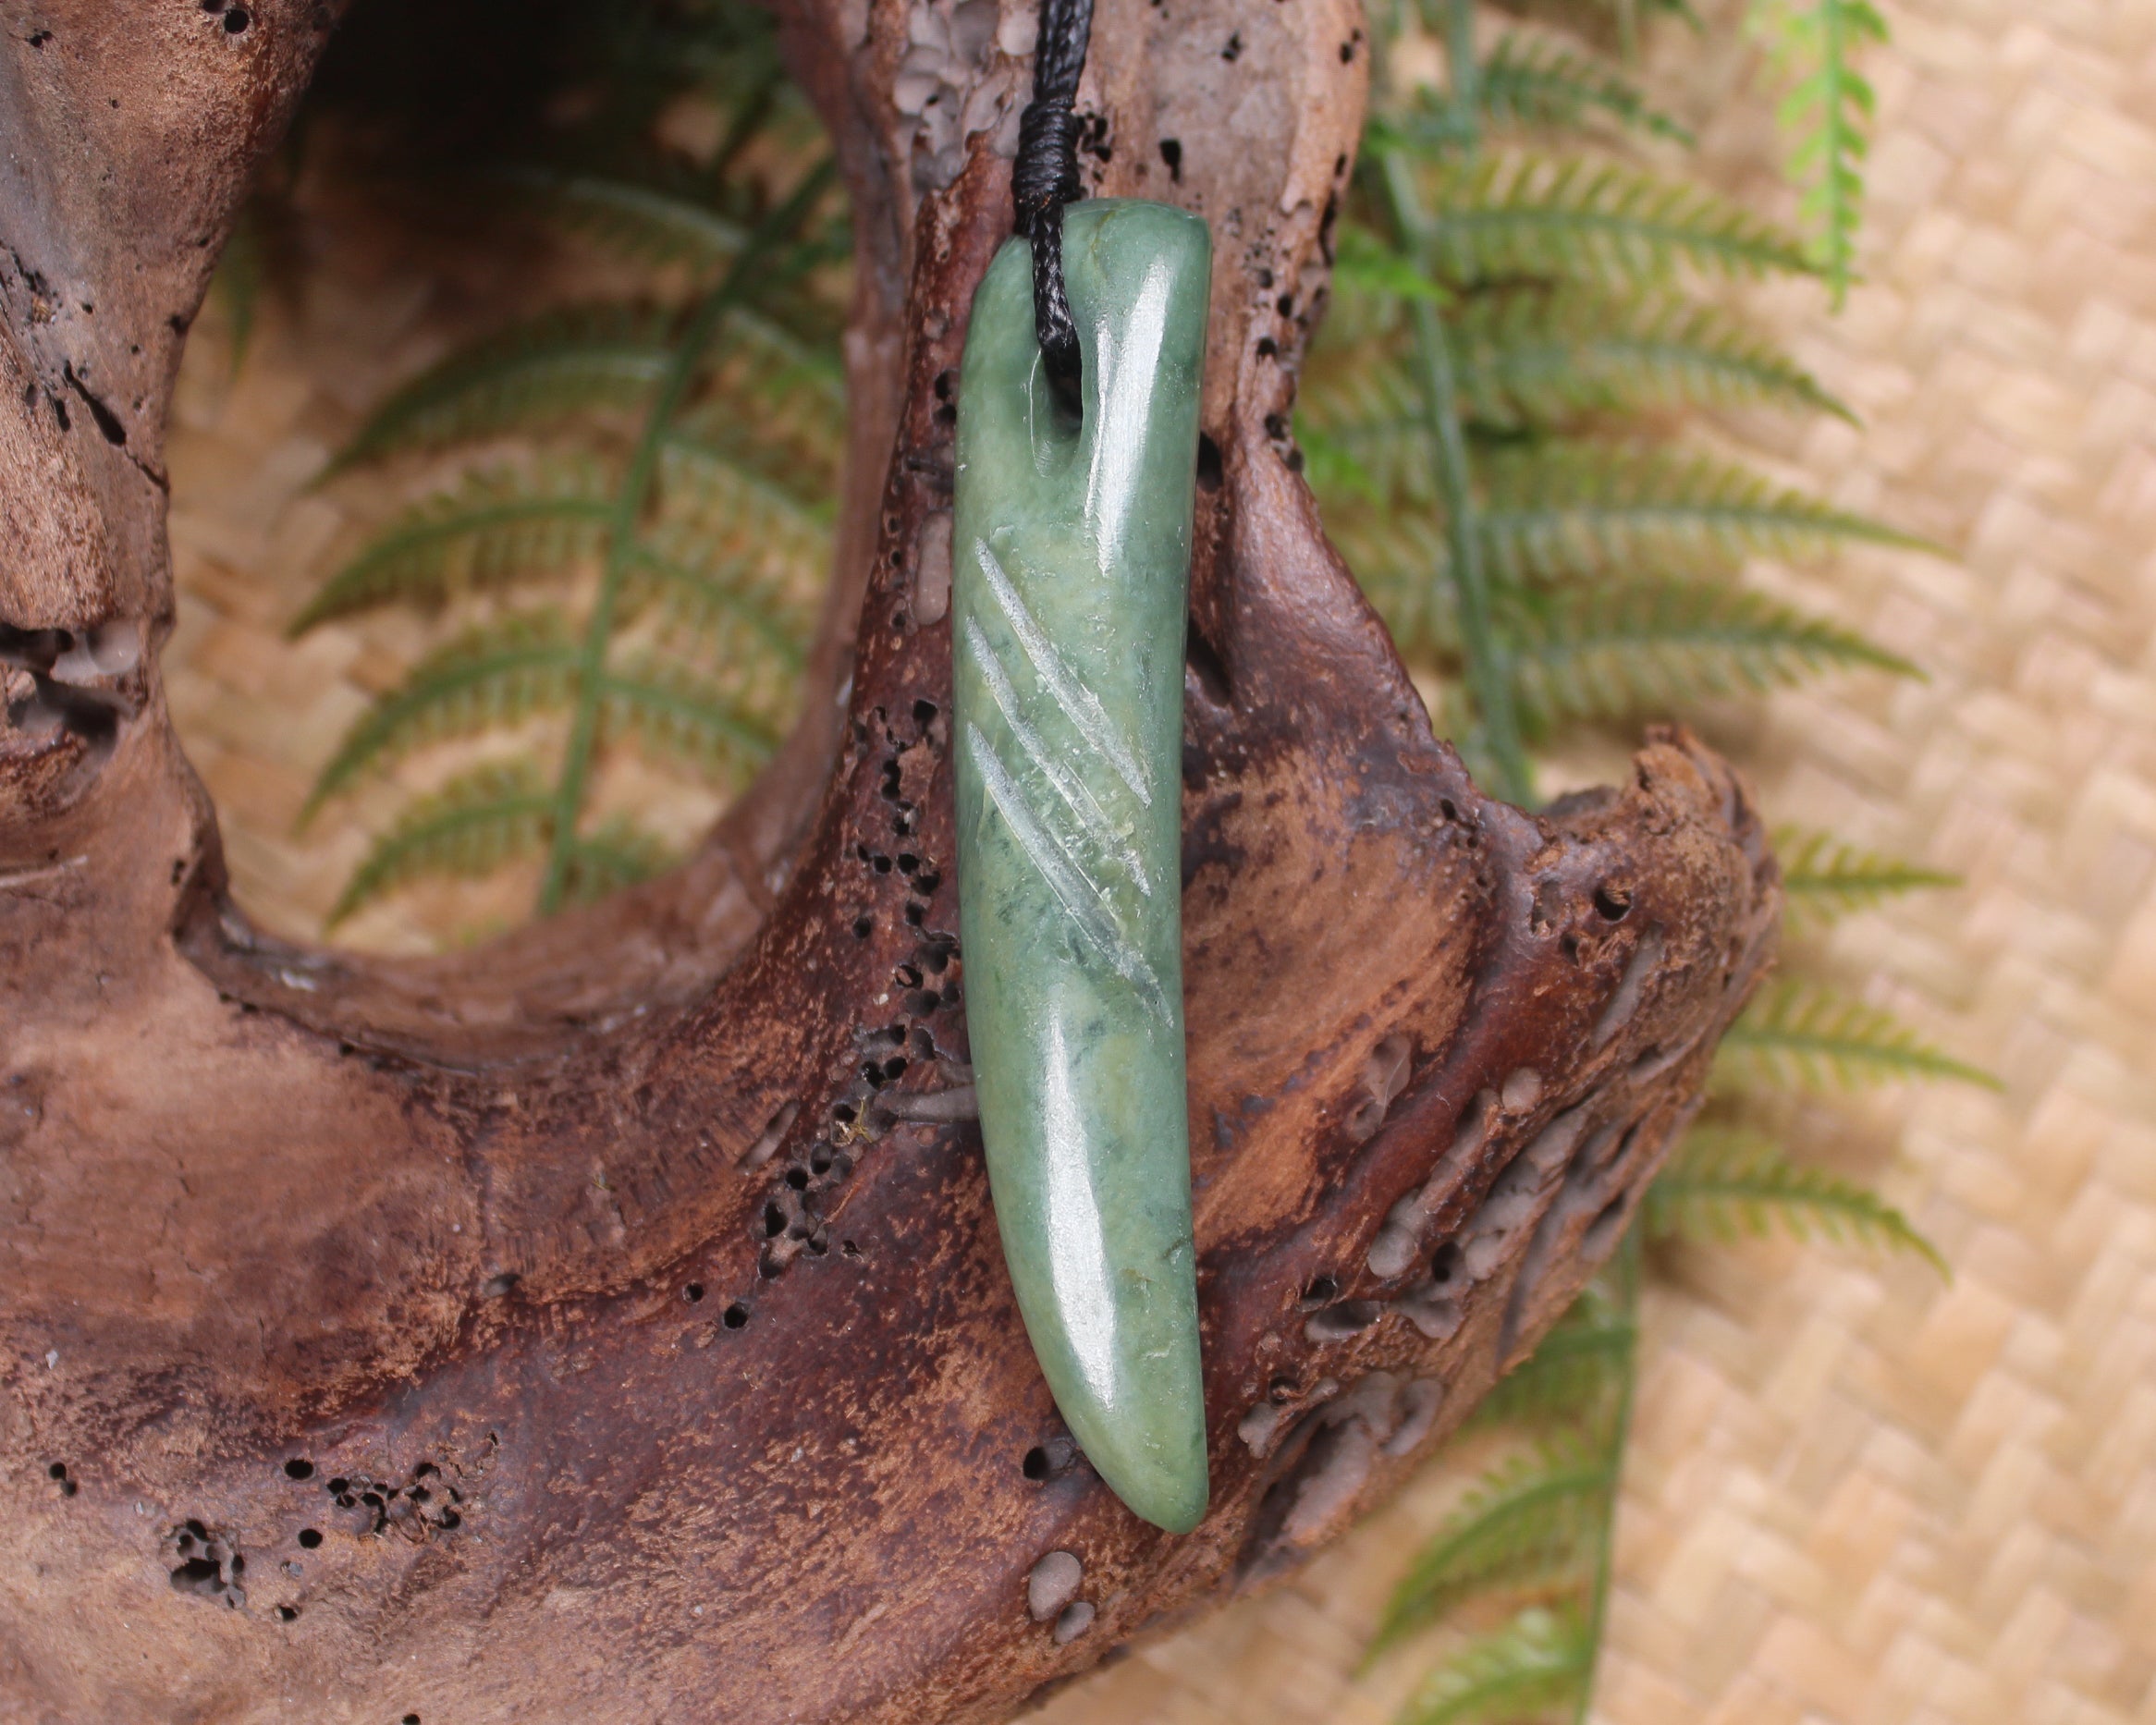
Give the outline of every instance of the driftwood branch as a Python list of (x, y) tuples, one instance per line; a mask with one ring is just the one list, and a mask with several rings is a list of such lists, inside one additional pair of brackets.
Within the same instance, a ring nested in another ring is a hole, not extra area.
[(292, 948), (257, 936), (227, 896), (214, 818), (168, 726), (155, 654), (171, 623), (162, 432), (179, 347), (251, 166), (286, 120), (335, 11), (312, 0), (0, 0), (0, 1480), (12, 1519), (0, 1580), (0, 1711), (54, 1719), (992, 1720), (1121, 1642), (1280, 1573), (1393, 1488), (1547, 1327), (1611, 1246), (1770, 950), (1779, 890), (1758, 825), (1732, 773), (1682, 733), (1651, 740), (1624, 787), (1532, 817), (1480, 796), (1429, 727), (1385, 636), (1321, 535), (1286, 433), (1293, 361), (1325, 293), (1328, 233), (1356, 136), (1366, 54), (1349, 0), (1103, 0), (1085, 90), (1098, 190), (1177, 200), (1213, 222), (1218, 257), (1205, 417), (1184, 797), (1192, 1119), (1216, 1507), (1196, 1535), (1170, 1540), (1123, 1511), (1062, 1436), (1015, 1319), (967, 1107), (946, 746), (951, 394), (972, 288), (1008, 226), (1008, 165), (1031, 14), (987, 0), (789, 0), (788, 52), (832, 125), (856, 202), (862, 288), (849, 350), (857, 434), (839, 563), (807, 717), (778, 766), (675, 876), (471, 955), (415, 965)]

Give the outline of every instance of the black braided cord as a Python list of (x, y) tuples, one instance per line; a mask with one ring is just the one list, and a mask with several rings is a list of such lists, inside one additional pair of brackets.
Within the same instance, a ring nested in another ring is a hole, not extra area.
[(1090, 36), (1094, 0), (1041, 0), (1033, 98), (1022, 114), (1013, 182), (1016, 230), (1032, 240), (1036, 334), (1049, 380), (1067, 403), (1077, 404), (1081, 373), (1080, 344), (1066, 296), (1061, 253), (1064, 204), (1084, 195), (1077, 169), (1078, 122), (1072, 110)]

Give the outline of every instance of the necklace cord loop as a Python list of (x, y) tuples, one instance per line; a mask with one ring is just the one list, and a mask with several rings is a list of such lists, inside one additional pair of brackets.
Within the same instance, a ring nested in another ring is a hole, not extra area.
[(1023, 113), (1012, 182), (1016, 230), (1032, 242), (1035, 330), (1048, 378), (1068, 407), (1077, 407), (1082, 369), (1078, 336), (1066, 296), (1061, 252), (1063, 206), (1084, 195), (1077, 167), (1078, 122), (1073, 107), (1089, 41), (1094, 0), (1041, 0), (1033, 97)]

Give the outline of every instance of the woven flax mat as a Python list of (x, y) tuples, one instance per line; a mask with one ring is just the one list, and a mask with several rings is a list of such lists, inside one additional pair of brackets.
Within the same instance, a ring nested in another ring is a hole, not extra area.
[[(1820, 948), (1823, 967), (2005, 1082), (2003, 1094), (1931, 1085), (1801, 1115), (1799, 1152), (1878, 1182), (1946, 1253), (1951, 1285), (1919, 1264), (1769, 1244), (1662, 1257), (1645, 1308), (1644, 1366), (1620, 1519), (1618, 1580), (1597, 1717), (1628, 1725), (2156, 1724), (2156, 0), (2009, 6), (2001, 0), (1915, 0), (1885, 6), (1896, 41), (1869, 66), (1880, 97), (1862, 285), (1832, 323), (1814, 292), (1776, 290), (1760, 303), (1865, 426), (1750, 427), (1795, 479), (1952, 549), (1953, 557), (1860, 553), (1805, 580), (1804, 597), (1928, 667), (1924, 684), (1855, 677), (1730, 714), (1716, 733), (1746, 759), (1769, 812), (1963, 875), (1966, 885), (1844, 924)], [(231, 377), (209, 336), (191, 359), (172, 452), (181, 626), (165, 661), (178, 725), (220, 807), (240, 896), (270, 925), (311, 935), (388, 802), (337, 810), (302, 840), (291, 829), (309, 781), (368, 693), (410, 659), (417, 626), (388, 615), (285, 646), (279, 631), (350, 531), (350, 493), (303, 487), (359, 410), (476, 316), (489, 288), (369, 262), (358, 242), (313, 269), (300, 304), (265, 314), (256, 349)], [(1387, 1589), (1473, 1467), (1463, 1452), (1288, 1586), (1143, 1650), (1050, 1703), (1044, 1725), (1379, 1725), (1441, 1643), (1403, 1650), (1359, 1677), (1354, 1669)], [(1724, 184), (1769, 198), (1771, 141), (1737, 55), (1722, 53), (1703, 156)], [(372, 946), (412, 948), (443, 922), (389, 910), (352, 932)], [(508, 899), (457, 907), (469, 924), (508, 911)]]

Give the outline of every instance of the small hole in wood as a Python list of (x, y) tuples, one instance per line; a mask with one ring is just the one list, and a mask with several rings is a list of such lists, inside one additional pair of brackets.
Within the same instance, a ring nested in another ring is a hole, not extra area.
[(1224, 481), (1224, 463), (1219, 445), (1208, 434), (1200, 434), (1195, 473), (1196, 483), (1200, 489), (1208, 492), (1218, 491)]

